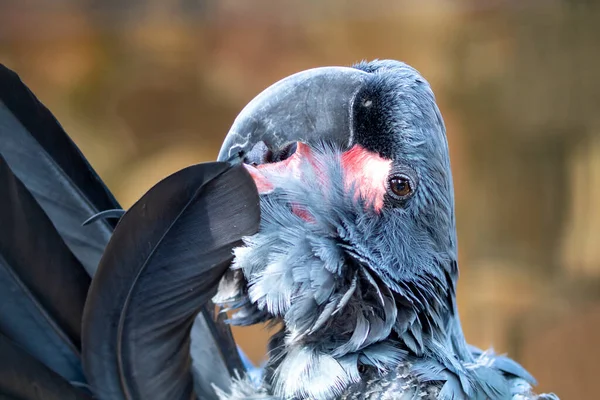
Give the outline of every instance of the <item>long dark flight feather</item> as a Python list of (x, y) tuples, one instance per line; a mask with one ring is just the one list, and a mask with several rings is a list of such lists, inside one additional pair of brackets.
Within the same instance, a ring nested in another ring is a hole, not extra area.
[[(83, 267), (70, 251), (42, 209), (0, 156), (0, 331), (25, 349), (39, 360), (67, 379), (73, 381), (84, 381), (80, 355), (80, 342), (82, 315), (90, 278)], [(6, 356), (0, 352), (0, 358)]]
[(55, 226), (69, 248), (92, 276), (117, 221), (112, 219), (104, 219), (88, 226), (82, 226), (82, 222), (101, 211), (121, 208), (95, 172), (52, 114), (35, 96), (20, 79), (17, 74), (0, 64), (0, 152), (14, 173), (33, 195)]
[(0, 399), (13, 400), (89, 400), (93, 399), (81, 390), (74, 387), (57, 374), (38, 361), (5, 336), (0, 334), (0, 389)]
[[(190, 399), (194, 397), (190, 353), (190, 330), (196, 315), (215, 293), (219, 280), (233, 259), (232, 249), (240, 244), (242, 237), (256, 233), (260, 222), (259, 197), (253, 181), (243, 166), (224, 163), (206, 163), (186, 168), (161, 181), (137, 202), (121, 219), (107, 247), (90, 290), (84, 314), (83, 335), (83, 355), (85, 372), (95, 393), (101, 400), (136, 399)], [(221, 356), (215, 353), (215, 359), (201, 360), (200, 367), (210, 371)], [(211, 393), (197, 393), (199, 398), (210, 399), (215, 395)]]
[[(91, 276), (95, 273), (99, 260), (118, 220), (111, 217), (119, 217), (124, 213), (112, 195), (48, 109), (42, 104), (20, 79), (17, 74), (0, 64), (0, 151), (13, 171), (23, 182), (47, 214), (67, 245), (84, 266)], [(222, 357), (215, 370), (225, 369), (230, 371), (241, 363), (229, 327), (221, 320), (211, 321), (204, 318), (211, 313), (204, 312), (198, 315), (193, 333), (195, 345), (191, 355), (211, 353), (217, 347)], [(228, 332), (228, 335), (213, 336), (215, 331)], [(21, 292), (14, 292), (14, 296), (23, 296)], [(37, 346), (43, 346), (38, 340)]]

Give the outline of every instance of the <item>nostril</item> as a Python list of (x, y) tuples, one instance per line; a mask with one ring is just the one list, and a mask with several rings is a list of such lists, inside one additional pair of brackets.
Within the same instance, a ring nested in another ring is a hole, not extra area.
[(297, 148), (297, 142), (293, 142), (286, 146), (279, 152), (277, 161), (283, 161), (287, 159), (293, 155), (296, 152)]

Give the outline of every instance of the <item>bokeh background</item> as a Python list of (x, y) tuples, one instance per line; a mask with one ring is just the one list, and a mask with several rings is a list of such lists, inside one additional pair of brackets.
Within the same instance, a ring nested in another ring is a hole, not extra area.
[[(460, 253), (459, 304), (467, 339), (475, 345), (507, 352), (525, 365), (540, 381), (540, 390), (554, 391), (566, 400), (597, 398), (600, 369), (600, 55), (600, 9), (587, 1), (481, 0), (364, 1), (272, 0), (160, 0), (138, 1), (98, 0), (0, 0), (0, 62), (14, 69), (55, 114), (120, 201), (127, 208), (158, 180), (187, 165), (215, 159), (220, 143), (239, 110), (263, 88), (283, 77), (306, 68), (328, 65), (347, 65), (362, 59), (389, 58), (404, 60), (420, 70), (433, 86), (446, 121), (455, 177)], [(268, 334), (261, 326), (235, 330), (236, 337), (254, 361), (263, 358)]]

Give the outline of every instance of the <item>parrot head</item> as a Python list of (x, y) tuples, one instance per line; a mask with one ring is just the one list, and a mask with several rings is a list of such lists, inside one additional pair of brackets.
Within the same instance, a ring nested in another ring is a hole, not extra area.
[(281, 324), (281, 330), (271, 339), (268, 381), (279, 396), (325, 398), (339, 395), (344, 388), (371, 372), (381, 373), (413, 358), (429, 358), (454, 373), (473, 359), (462, 334), (455, 304), (455, 285), (458, 274), (453, 185), (444, 123), (429, 83), (413, 68), (398, 61), (382, 60), (345, 67), (316, 68), (287, 77), (262, 92), (241, 111), (226, 138), (219, 154), (219, 160), (242, 159), (256, 184), (261, 201), (261, 227), (259, 233), (245, 239), (243, 246), (236, 249), (232, 268), (222, 280), (214, 302), (238, 309), (231, 322), (244, 325), (267, 321)]

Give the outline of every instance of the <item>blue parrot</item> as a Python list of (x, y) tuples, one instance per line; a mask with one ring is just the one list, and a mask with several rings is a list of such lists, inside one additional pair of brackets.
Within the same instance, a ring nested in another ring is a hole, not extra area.
[[(322, 67), (294, 74), (265, 89), (242, 110), (226, 136), (216, 162), (192, 165), (160, 181), (125, 213), (61, 127), (12, 71), (0, 67), (0, 297), (0, 394), (10, 399), (203, 399), (238, 400), (423, 399), (558, 400), (555, 394), (535, 395), (535, 379), (515, 360), (467, 345), (455, 302), (458, 273), (453, 184), (444, 123), (429, 84), (414, 68), (394, 60), (377, 60), (348, 67)], [(255, 368), (236, 346), (228, 324), (247, 325), (266, 322), (277, 328), (270, 340), (267, 365)], [(227, 321), (225, 311), (234, 312)]]
[(299, 73), (281, 81), (261, 93), (240, 113), (221, 148), (220, 159), (242, 154), (261, 195), (261, 226), (258, 233), (244, 239), (244, 246), (235, 249), (235, 260), (222, 281), (215, 301), (238, 310), (231, 321), (242, 326), (268, 321), (281, 322), (281, 330), (272, 337), (265, 379), (271, 393), (282, 399), (334, 399), (409, 398), (454, 399), (554, 399), (554, 395), (536, 396), (530, 391), (535, 379), (512, 359), (468, 346), (463, 334), (456, 304), (456, 285), (458, 274), (453, 185), (444, 123), (429, 84), (414, 68), (394, 60), (357, 63), (353, 68), (319, 68)]

